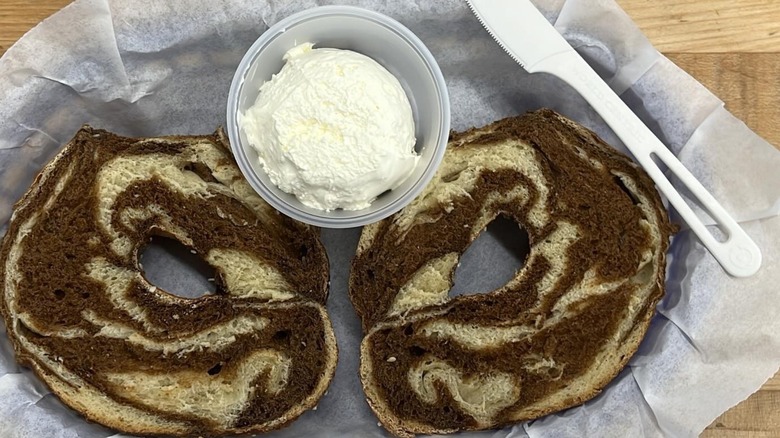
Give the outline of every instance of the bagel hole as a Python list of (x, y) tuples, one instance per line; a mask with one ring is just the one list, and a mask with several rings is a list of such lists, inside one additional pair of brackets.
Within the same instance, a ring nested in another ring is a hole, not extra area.
[(155, 235), (141, 250), (139, 258), (142, 272), (147, 281), (168, 293), (185, 298), (197, 298), (215, 293), (216, 287), (214, 282), (215, 270), (198, 255), (193, 253), (190, 248), (176, 240), (167, 237)]
[(523, 266), (530, 250), (528, 233), (515, 221), (502, 214), (498, 216), (492, 221), (488, 225), (471, 244), (462, 255), (460, 259), (460, 265), (455, 269), (453, 285), (448, 296), (471, 295), (490, 292), (500, 288), (510, 281)]

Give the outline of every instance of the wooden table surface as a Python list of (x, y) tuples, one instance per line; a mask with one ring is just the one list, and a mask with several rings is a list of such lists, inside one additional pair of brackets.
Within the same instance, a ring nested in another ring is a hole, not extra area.
[[(620, 4), (643, 30), (656, 48), (697, 79), (723, 100), (729, 110), (744, 121), (757, 133), (776, 146), (780, 146), (780, 44), (780, 0), (713, 0), (691, 1), (667, 0), (617, 0)], [(715, 420), (701, 435), (705, 438), (759, 438), (780, 437), (780, 372), (756, 393)], [(45, 18), (68, 4), (71, 0), (2, 0), (0, 7), (0, 55), (28, 30)]]

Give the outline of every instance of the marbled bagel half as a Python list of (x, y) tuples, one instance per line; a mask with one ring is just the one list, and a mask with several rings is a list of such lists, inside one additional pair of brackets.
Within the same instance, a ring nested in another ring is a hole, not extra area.
[[(316, 405), (333, 376), (338, 352), (325, 306), (328, 290), (328, 260), (314, 229), (280, 215), (257, 195), (239, 173), (221, 129), (212, 135), (135, 139), (84, 126), (38, 176), (16, 207), (0, 249), (0, 306), (18, 362), (29, 367), (67, 404), (89, 419), (130, 434), (192, 436), (265, 431), (281, 427)], [(137, 253), (155, 233), (172, 237), (203, 257), (216, 271), (217, 293), (193, 299), (175, 296), (150, 284), (143, 275)]]
[[(596, 395), (623, 367), (638, 347), (664, 289), (666, 252), (673, 229), (658, 194), (646, 173), (587, 129), (550, 110), (540, 110), (453, 135), (438, 173), (420, 196), (400, 212), (363, 230), (350, 275), (350, 297), (364, 325), (360, 374), (368, 402), (386, 429), (399, 436), (493, 428), (538, 417), (582, 403)], [(505, 215), (527, 231), (531, 248), (524, 265), (504, 287), (486, 294), (448, 297), (460, 256), (497, 215)]]

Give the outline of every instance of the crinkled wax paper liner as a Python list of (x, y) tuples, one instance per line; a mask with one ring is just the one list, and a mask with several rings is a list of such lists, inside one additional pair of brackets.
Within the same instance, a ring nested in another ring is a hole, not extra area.
[[(582, 406), (509, 429), (467, 434), (463, 436), (694, 436), (722, 412), (756, 390), (780, 365), (780, 320), (778, 314), (780, 271), (776, 269), (780, 246), (780, 154), (725, 110), (721, 101), (655, 50), (631, 20), (612, 0), (541, 0), (534, 2), (635, 111), (739, 220), (764, 251), (764, 270), (744, 281), (728, 278), (687, 229), (676, 235), (670, 254), (666, 296), (642, 346), (628, 367), (597, 397)], [(6, 223), (13, 205), (45, 162), (84, 122), (130, 136), (210, 132), (223, 121), (229, 79), (244, 50), (271, 24), (295, 11), (329, 2), (305, 1), (181, 1), (177, 2), (78, 0), (25, 35), (0, 61), (0, 223)], [(461, 1), (344, 1), (385, 13), (408, 25), (430, 47), (443, 69), (452, 95), (454, 129), (462, 129), (542, 106), (549, 106), (590, 127), (619, 149), (623, 146), (580, 97), (554, 77), (524, 74), (494, 43)], [(334, 317), (340, 350), (340, 364), (332, 386), (318, 408), (273, 436), (384, 436), (362, 398), (356, 371), (361, 328), (345, 295), (349, 264), (359, 230), (323, 230), (323, 237), (332, 262), (329, 310)], [(17, 367), (6, 335), (0, 336), (0, 433), (10, 437), (109, 437), (114, 432), (87, 422), (59, 402), (30, 372)]]

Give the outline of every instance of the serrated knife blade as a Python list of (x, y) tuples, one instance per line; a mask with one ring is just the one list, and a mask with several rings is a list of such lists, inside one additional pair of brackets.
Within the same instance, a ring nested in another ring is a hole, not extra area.
[[(658, 187), (704, 245), (727, 272), (736, 277), (746, 277), (755, 274), (761, 266), (762, 256), (758, 247), (733, 218), (693, 175), (681, 163), (577, 53), (529, 0), (467, 0), (469, 7), (499, 45), (526, 70), (531, 73), (544, 72), (554, 75), (571, 85), (600, 115), (631, 152), (637, 162), (642, 166)], [(662, 171), (655, 160), (661, 161), (678, 180), (692, 195), (726, 235), (726, 240), (720, 240), (711, 233)]]
[(529, 0), (467, 0), (468, 5), (481, 24), (485, 27), (496, 42), (517, 62), (527, 71), (531, 73), (535, 73), (535, 66), (545, 59), (560, 53), (573, 50), (563, 37), (556, 31), (543, 15)]

